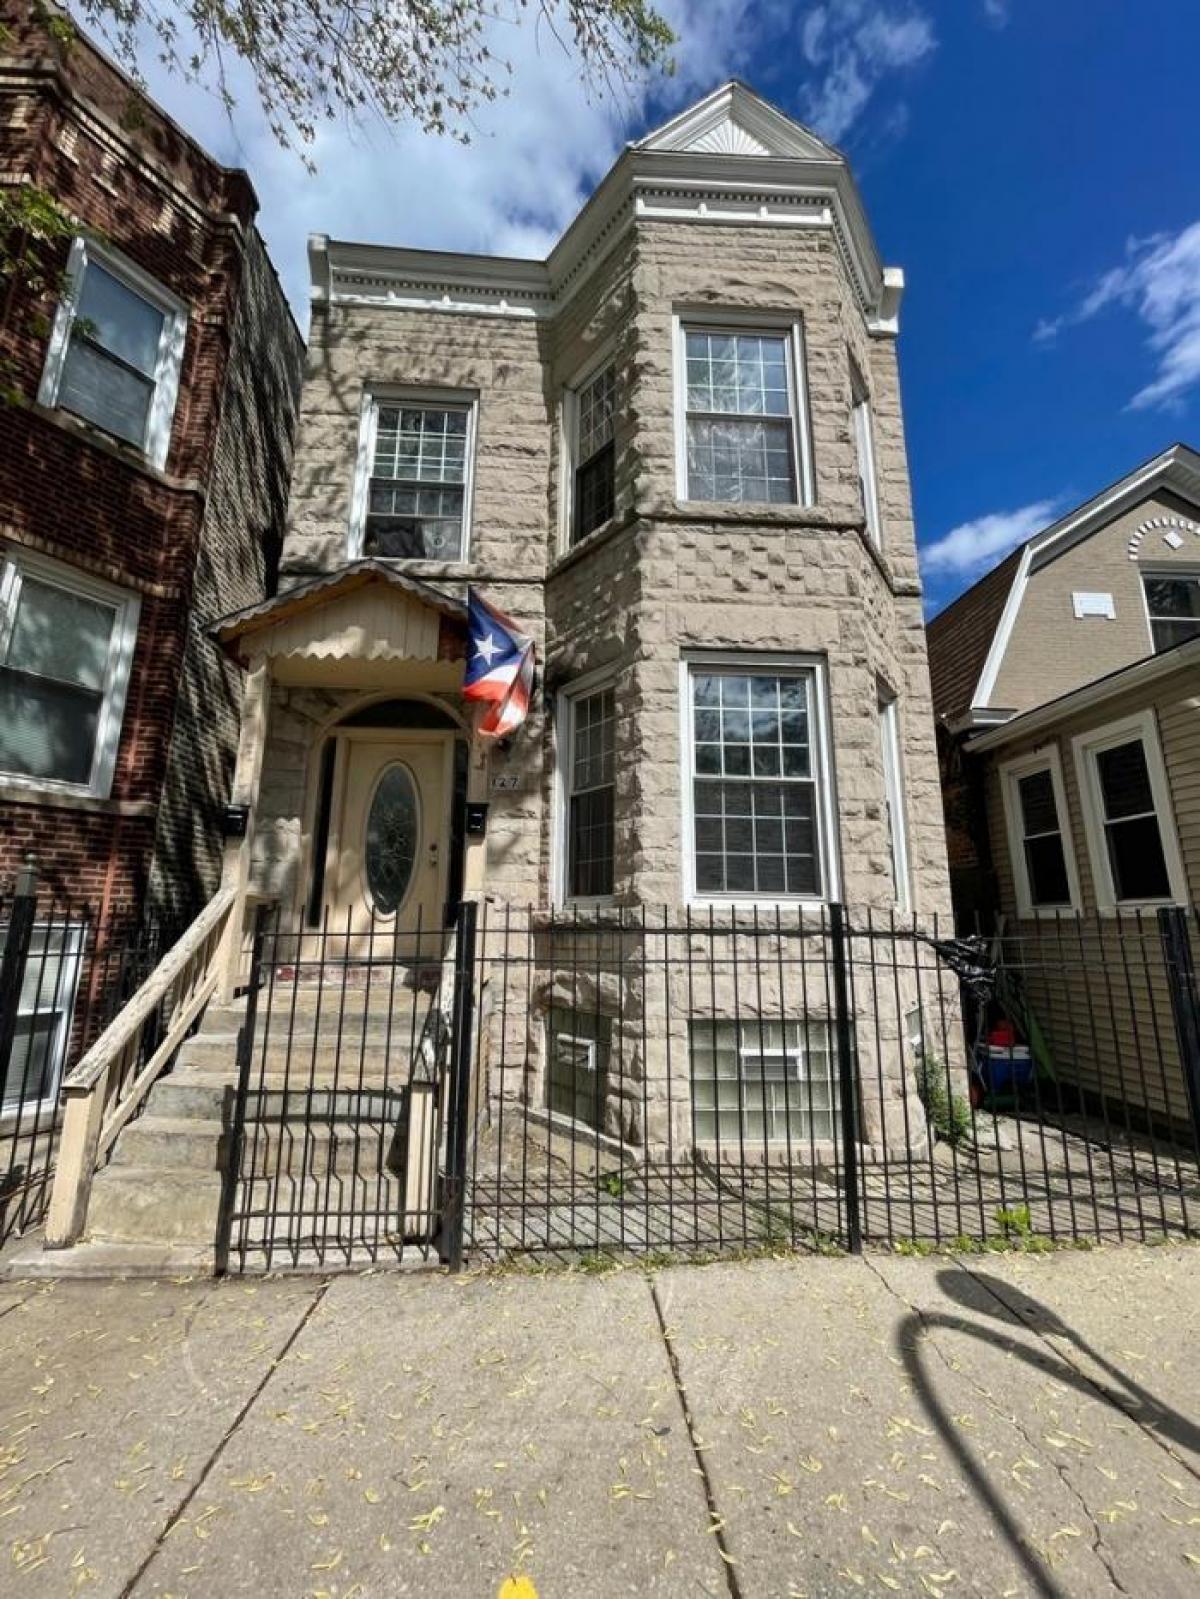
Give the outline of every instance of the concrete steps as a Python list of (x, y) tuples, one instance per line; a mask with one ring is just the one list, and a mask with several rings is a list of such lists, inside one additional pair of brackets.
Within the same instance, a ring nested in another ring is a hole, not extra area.
[[(375, 973), (370, 983), (294, 984), (280, 978), (273, 992), (261, 993), (239, 1178), (251, 1188), (250, 1211), (271, 1207), (316, 1226), (324, 1211), (362, 1213), (364, 1227), (387, 1229), (400, 1201), (400, 1186), (387, 1168), (415, 1043), (433, 999), (428, 991)], [(239, 1032), (245, 1021), (245, 1001), (208, 1008), (198, 1032), (183, 1045), (172, 1071), (153, 1085), (141, 1116), (124, 1129), (93, 1185), (84, 1250), (110, 1262), (126, 1249), (132, 1270), (142, 1270), (157, 1251), (164, 1264), (186, 1260), (211, 1271), (217, 1251), (223, 1186), (231, 1153)], [(270, 1224), (253, 1214), (238, 1226), (241, 1241), (253, 1241)]]

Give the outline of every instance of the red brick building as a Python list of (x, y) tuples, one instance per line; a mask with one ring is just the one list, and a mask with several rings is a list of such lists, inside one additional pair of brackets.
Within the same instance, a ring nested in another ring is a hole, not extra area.
[(273, 590), (304, 347), (255, 227), (257, 200), (246, 173), (217, 164), (82, 36), (64, 47), (21, 5), (3, 0), (4, 43), (0, 47), (0, 183), (36, 185), (53, 195), (74, 226), (62, 249), (63, 283), (40, 301), (11, 292), (1, 313), (0, 350), (21, 398), (0, 408), (0, 886), (32, 852), (43, 888), (88, 904), (101, 918), (148, 905), (187, 916), (214, 890), (236, 741), (241, 675), (208, 637), (212, 620)]

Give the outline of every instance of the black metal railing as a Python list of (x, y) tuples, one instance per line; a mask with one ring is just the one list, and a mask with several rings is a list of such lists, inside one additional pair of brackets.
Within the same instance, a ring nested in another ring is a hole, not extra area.
[(360, 912), (313, 926), (295, 924), (274, 906), (258, 913), (249, 988), (230, 1022), (240, 1028), (237, 1077), (226, 1106), (229, 1137), (221, 1253), (224, 1269), (247, 1270), (357, 1261), (394, 1262), (415, 1254), (419, 1259), (462, 1258), (452, 1222), (448, 1233), (446, 1196), (454, 1182), (447, 1115), (462, 1068), (455, 1069), (455, 972), (474, 957), (462, 938), (474, 906), (455, 932), (438, 925), (397, 932), (393, 920)]
[(521, 1253), (580, 1253), (1016, 1243), (1033, 1249), (1067, 1241), (1193, 1235), (1200, 1227), (1200, 1008), (1193, 959), (1194, 911), (1052, 920), (962, 930), (846, 908), (556, 911), (487, 902), (458, 906), (452, 933), (440, 927), (399, 934), (383, 919), (295, 928), (272, 909), (260, 919), (236, 1091), (230, 1091), (227, 1229), (230, 1268), (417, 1257), (451, 1264)]
[[(39, 892), (33, 872), (27, 869), (0, 896), (0, 1244), (31, 1229), (43, 1221), (53, 1180), (62, 1112), (61, 1089), (68, 1073), (157, 964), (174, 940), (175, 928), (162, 921), (122, 909), (102, 918), (87, 904)], [(136, 1071), (139, 1061), (131, 1060), (126, 1071)], [(146, 1049), (154, 1047), (150, 1029)]]

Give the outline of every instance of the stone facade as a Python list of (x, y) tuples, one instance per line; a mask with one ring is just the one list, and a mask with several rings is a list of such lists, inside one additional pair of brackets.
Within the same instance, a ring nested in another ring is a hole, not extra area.
[[(923, 923), (949, 908), (946, 859), (893, 324), (864, 293), (852, 261), (873, 260), (860, 235), (834, 224), (832, 200), (805, 225), (768, 210), (719, 223), (658, 215), (610, 200), (621, 162), (545, 265), (314, 244), (314, 312), (281, 577), (283, 587), (335, 570), (348, 560), (364, 392), (376, 384), (478, 396), (469, 547), (464, 563), (404, 562), (409, 573), (458, 596), (475, 583), (537, 640), (540, 680), (529, 720), (508, 748), (488, 751), (490, 808), (482, 889), (501, 903), (551, 905), (561, 891), (560, 693), (584, 675), (611, 670), (616, 708), (614, 905), (683, 914), (685, 837), (679, 668), (691, 650), (818, 660), (825, 671), (838, 895), (858, 911), (890, 916), (896, 905), (878, 713), (881, 688), (898, 701), (912, 911)], [(687, 502), (677, 481), (676, 317), (697, 312), (802, 328), (811, 504), (766, 506)], [(257, 887), (304, 896), (297, 875), (318, 756), (301, 732), (315, 695), (325, 711), (329, 688), (277, 686), (257, 849)], [(562, 535), (564, 394), (600, 355), (615, 366), (615, 514), (569, 550)], [(869, 387), (882, 536), (878, 548), (868, 534), (852, 418), (852, 362)], [(614, 1126), (634, 1137), (667, 1135), (631, 1126), (632, 1114), (613, 1110)], [(673, 159), (706, 177), (706, 158), (680, 149)], [(559, 1000), (552, 976), (534, 1002), (539, 1015)], [(347, 706), (383, 689), (364, 680), (344, 693)], [(825, 151), (826, 173), (849, 185), (843, 159)], [(641, 1080), (652, 1070), (630, 1032), (628, 1048)], [(771, 179), (801, 180), (776, 153)], [(630, 995), (629, 1028), (644, 1026), (639, 1000)], [(610, 1010), (605, 978), (589, 1002)], [(738, 176), (737, 157), (724, 157), (723, 182)], [(674, 1055), (686, 1074), (687, 1038), (678, 1038)]]
[(58, 294), (15, 297), (0, 333), (0, 347), (21, 403), (0, 405), (0, 557), (30, 551), (139, 597), (140, 612), (111, 785), (106, 794), (74, 793), (0, 779), (0, 886), (32, 853), (44, 888), (106, 916), (152, 906), (172, 918), (191, 916), (215, 888), (220, 870), (220, 807), (227, 801), (237, 740), (242, 675), (208, 636), (209, 623), (229, 609), (262, 597), (275, 580), (303, 344), (254, 225), (257, 202), (245, 173), (218, 166), (80, 35), (64, 49), (27, 5), (3, 5), (4, 43), (0, 50), (0, 114), (5, 130), (2, 181), (44, 187), (77, 226), (187, 306), (187, 326), (170, 440), (162, 466), (74, 413), (38, 399)]

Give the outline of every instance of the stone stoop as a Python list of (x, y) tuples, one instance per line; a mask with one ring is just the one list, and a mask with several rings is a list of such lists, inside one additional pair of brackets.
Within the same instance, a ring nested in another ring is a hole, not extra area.
[[(245, 1016), (245, 1002), (209, 1007), (197, 1032), (183, 1044), (173, 1068), (152, 1086), (141, 1115), (120, 1132), (109, 1161), (94, 1177), (85, 1237), (67, 1250), (20, 1249), (8, 1274), (66, 1276), (210, 1273), (215, 1269), (223, 1189), (231, 1152), (239, 1031)], [(405, 1082), (430, 997), (409, 987), (379, 998), (351, 990), (332, 999), (298, 986), (261, 1003), (250, 1086), (254, 1109), (242, 1151), (242, 1171), (298, 1178), (319, 1191), (333, 1149), (350, 1147), (357, 1126), (395, 1120), (400, 1088)]]

